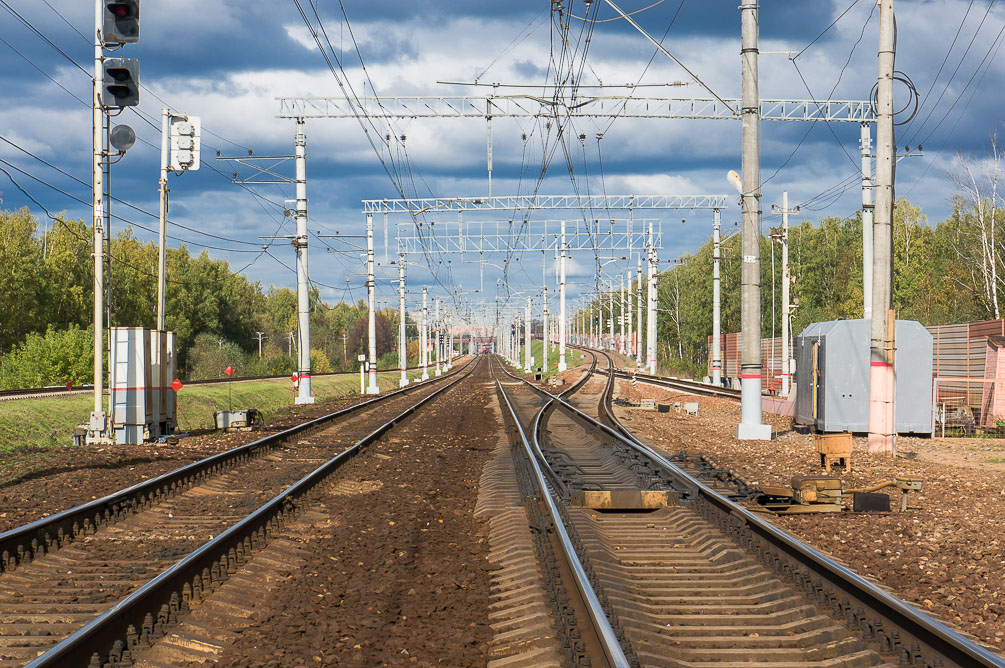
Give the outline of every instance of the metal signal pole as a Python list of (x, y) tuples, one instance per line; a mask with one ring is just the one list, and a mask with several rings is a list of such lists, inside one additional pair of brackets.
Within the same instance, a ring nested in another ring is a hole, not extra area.
[(759, 143), (760, 104), (758, 86), (758, 5), (751, 0), (744, 0), (740, 6), (742, 39), (741, 54), (742, 72), (742, 239), (741, 288), (741, 327), (742, 353), (740, 374), (741, 382), (741, 420), (736, 437), (741, 440), (771, 439), (771, 427), (762, 423), (761, 374), (760, 238), (761, 234)]
[(894, 0), (879, 0), (880, 22), (878, 65), (875, 204), (873, 233), (874, 241), (872, 307), (870, 353), (870, 398), (869, 429), (867, 451), (895, 453), (895, 432), (894, 413), (895, 389), (893, 325), (894, 320), (891, 308), (892, 270), (892, 231), (895, 177), (893, 98), (893, 86), (895, 45)]
[(159, 187), (160, 200), (159, 219), (158, 270), (157, 330), (165, 331), (166, 256), (166, 229), (168, 210), (168, 161), (170, 134), (170, 111), (169, 107), (163, 107), (162, 115), (161, 161)]
[(92, 99), (92, 168), (93, 238), (93, 298), (94, 302), (93, 321), (94, 334), (93, 351), (94, 356), (93, 369), (94, 374), (93, 407), (88, 426), (89, 431), (98, 439), (108, 437), (108, 419), (103, 407), (104, 375), (103, 353), (104, 313), (104, 276), (103, 272), (104, 252), (104, 190), (103, 157), (104, 139), (103, 135), (104, 113), (101, 101), (101, 92), (104, 84), (102, 35), (103, 25), (103, 0), (95, 0), (94, 35), (94, 83)]
[(863, 122), (861, 126), (860, 148), (861, 156), (862, 186), (862, 224), (863, 246), (863, 318), (872, 319), (873, 264), (874, 260), (873, 217), (874, 219), (873, 200), (871, 129), (869, 123)]

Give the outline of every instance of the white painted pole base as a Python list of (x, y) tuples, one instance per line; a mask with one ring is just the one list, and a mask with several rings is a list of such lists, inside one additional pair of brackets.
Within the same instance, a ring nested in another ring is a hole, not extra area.
[(558, 364), (557, 368), (559, 373), (560, 372), (565, 372), (568, 368), (566, 361), (562, 360)]
[(376, 395), (380, 393), (379, 387), (377, 383), (377, 375), (376, 370), (369, 370), (368, 375), (369, 381), (368, 386), (366, 389), (366, 394), (371, 395)]
[(738, 440), (770, 440), (772, 436), (771, 426), (761, 423), (762, 413), (761, 379), (759, 375), (749, 378), (741, 378), (741, 421), (738, 425), (737, 434)]
[(315, 398), (312, 394), (311, 387), (311, 379), (309, 375), (305, 379), (302, 375), (298, 389), (298, 394), (295, 400), (295, 404), (315, 404)]
[(424, 368), (422, 371), (421, 380), (424, 381), (429, 379), (429, 376), (428, 369)]
[(401, 374), (399, 385), (400, 387), (404, 387), (408, 385), (409, 384), (409, 380), (405, 371), (402, 371)]

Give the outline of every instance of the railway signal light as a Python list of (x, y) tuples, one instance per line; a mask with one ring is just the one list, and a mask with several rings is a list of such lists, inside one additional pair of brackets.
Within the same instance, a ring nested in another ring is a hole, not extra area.
[(104, 78), (102, 101), (105, 107), (119, 107), (136, 106), (139, 102), (139, 61), (135, 59), (123, 58), (109, 58), (103, 62)]
[(107, 44), (115, 44), (136, 43), (139, 39), (139, 0), (104, 0), (104, 16), (102, 34), (102, 43)]

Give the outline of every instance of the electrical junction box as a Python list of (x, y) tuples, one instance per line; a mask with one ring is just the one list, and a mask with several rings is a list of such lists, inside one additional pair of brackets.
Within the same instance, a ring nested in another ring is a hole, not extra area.
[[(870, 355), (870, 335), (871, 321), (863, 319), (830, 321), (810, 324), (795, 340), (794, 350), (797, 366), (796, 424), (814, 426), (819, 432), (867, 432), (869, 415)], [(932, 434), (932, 375), (933, 341), (931, 334), (917, 321), (897, 320), (895, 325), (896, 429), (898, 433)]]

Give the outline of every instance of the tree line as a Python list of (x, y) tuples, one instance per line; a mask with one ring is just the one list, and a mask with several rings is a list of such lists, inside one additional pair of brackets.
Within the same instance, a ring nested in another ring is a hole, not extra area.
[[(90, 230), (83, 221), (58, 218), (43, 225), (26, 209), (0, 212), (0, 389), (92, 381), (93, 370), (92, 317), (93, 310), (92, 247)], [(289, 373), (296, 369), (296, 349), (288, 334), (296, 330), (297, 302), (295, 290), (263, 286), (232, 270), (228, 262), (211, 258), (205, 250), (194, 256), (185, 245), (167, 251), (166, 327), (177, 334), (179, 376), (191, 380), (219, 377), (230, 364), (242, 375), (268, 375)], [(156, 324), (157, 276), (157, 244), (139, 241), (127, 227), (109, 240), (107, 323), (113, 326), (138, 326), (153, 328)], [(312, 366), (316, 373), (356, 369), (358, 353), (365, 353), (367, 310), (366, 303), (328, 305), (314, 288), (310, 294)], [(377, 312), (379, 367), (390, 368), (397, 365), (396, 339), (398, 311), (389, 309)], [(405, 322), (413, 337), (416, 325), (409, 320)], [(260, 357), (258, 332), (263, 332)]]

